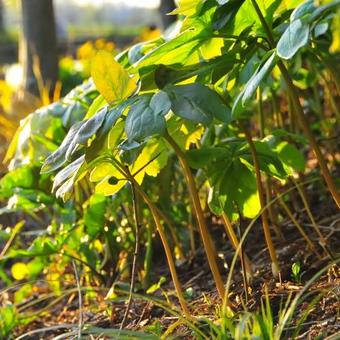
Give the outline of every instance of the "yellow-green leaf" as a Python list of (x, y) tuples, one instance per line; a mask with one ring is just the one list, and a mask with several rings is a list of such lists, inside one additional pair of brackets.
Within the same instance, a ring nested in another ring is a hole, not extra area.
[[(93, 182), (100, 182), (96, 186), (95, 191), (96, 193), (105, 195), (106, 196), (114, 195), (116, 193), (126, 184), (126, 180), (124, 179), (122, 174), (110, 163), (101, 163), (96, 166), (92, 171), (90, 175), (90, 180)], [(113, 177), (116, 181), (116, 182), (109, 180)]]
[(181, 14), (189, 17), (192, 16), (197, 15), (201, 8), (203, 4), (203, 1), (191, 0), (179, 0), (178, 3), (177, 8), (170, 13), (170, 14), (174, 15)]
[[(136, 177), (136, 180), (143, 180), (144, 174), (146, 174), (153, 177), (157, 177), (161, 169), (166, 165), (168, 157), (167, 152), (166, 153), (167, 148), (165, 142), (159, 139), (151, 139), (148, 143), (144, 148), (142, 152), (136, 160), (133, 165), (131, 172), (134, 173), (142, 169)], [(151, 164), (149, 162), (152, 160)], [(143, 174), (143, 177), (140, 175)]]
[(129, 97), (137, 88), (135, 81), (131, 78), (125, 69), (116, 61), (111, 53), (106, 51), (99, 51), (93, 59), (92, 64), (91, 75), (96, 86), (99, 92), (101, 93), (108, 103), (120, 102)]
[(100, 182), (96, 185), (95, 190), (96, 193), (105, 195), (106, 196), (111, 196), (115, 194), (123, 188), (127, 181), (123, 179), (121, 179), (117, 180), (117, 183), (112, 185), (109, 181), (110, 181), (111, 176), (109, 176), (105, 178)]
[(91, 172), (90, 177), (90, 181), (93, 182), (98, 182), (103, 180), (104, 178), (113, 176), (117, 177), (122, 178), (122, 176), (115, 166), (114, 168), (114, 166), (110, 163), (105, 162), (98, 164)]
[(97, 112), (108, 103), (102, 95), (99, 95), (92, 103), (89, 108), (84, 119), (89, 119)]

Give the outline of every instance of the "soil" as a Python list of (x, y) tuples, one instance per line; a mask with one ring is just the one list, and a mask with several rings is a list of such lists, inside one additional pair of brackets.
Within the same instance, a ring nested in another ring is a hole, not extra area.
[[(269, 256), (264, 244), (263, 234), (259, 223), (255, 224), (247, 238), (245, 249), (253, 264), (254, 276), (250, 285), (248, 298), (246, 299), (240, 262), (237, 260), (230, 290), (230, 305), (235, 314), (246, 309), (253, 312), (258, 311), (268, 292), (274, 320), (278, 321), (278, 314), (288, 300), (300, 293), (306, 283), (321, 270), (325, 270), (312, 283), (303, 295), (303, 299), (297, 307), (292, 320), (285, 329), (284, 338), (290, 339), (298, 323), (314, 301), (310, 311), (302, 323), (297, 339), (340, 339), (340, 269), (335, 265), (327, 267), (331, 262), (329, 256), (317, 245), (317, 249), (321, 255), (321, 259), (308, 249), (304, 240), (289, 220), (285, 220), (280, 223), (285, 240), (275, 239), (281, 270), (281, 280), (273, 280)], [(192, 314), (200, 318), (208, 318), (217, 322), (220, 302), (203, 251), (200, 247), (190, 261), (179, 264), (177, 269), (183, 288), (186, 292)], [(56, 335), (65, 334), (65, 338), (72, 338), (70, 328), (77, 329), (80, 315), (78, 295), (76, 291), (64, 297), (51, 306), (52, 298), (33, 308), (48, 306), (46, 312), (30, 323), (17, 329), (16, 335), (27, 333), (24, 339), (53, 339)], [(83, 298), (83, 305), (81, 309), (82, 323), (102, 328), (119, 328), (126, 308), (126, 299), (122, 296), (113, 302), (105, 300), (109, 288), (96, 291), (95, 298)], [(160, 327), (163, 332), (179, 318), (158, 307), (153, 301), (134, 297), (125, 329), (134, 330), (142, 330)], [(311, 201), (314, 210), (318, 212), (317, 221), (327, 241), (333, 257), (340, 258), (340, 215), (333, 204), (325, 199), (321, 205), (313, 206), (313, 195)], [(217, 220), (210, 228), (215, 240), (220, 240), (216, 246), (220, 259), (221, 272), (227, 277), (234, 252), (221, 226)], [(166, 262), (159, 262), (155, 267), (155, 283), (162, 276), (166, 276), (166, 282), (152, 296), (163, 300), (166, 295), (172, 305), (178, 307)], [(295, 216), (312, 237), (316, 245), (318, 240), (302, 207), (297, 205)], [(192, 331), (182, 325), (173, 329), (171, 335), (177, 339), (192, 339)], [(301, 264), (301, 280), (293, 280), (291, 266), (295, 261)], [(39, 329), (55, 326), (59, 328), (36, 333)], [(246, 220), (240, 225), (244, 231), (246, 225)], [(92, 339), (106, 339), (104, 335)], [(164, 259), (163, 254), (159, 254), (158, 259)], [(145, 292), (140, 290), (140, 294), (146, 296)], [(42, 292), (45, 286), (42, 282), (41, 286)], [(68, 286), (74, 288), (74, 282)], [(64, 291), (68, 288), (65, 284)]]

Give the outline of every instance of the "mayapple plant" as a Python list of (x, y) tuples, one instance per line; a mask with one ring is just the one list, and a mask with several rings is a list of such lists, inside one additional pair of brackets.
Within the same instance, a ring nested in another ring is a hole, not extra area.
[[(296, 173), (304, 173), (305, 165), (303, 154), (295, 146), (302, 140), (282, 122), (280, 129), (270, 129), (272, 117), (266, 117), (261, 107), (264, 101), (274, 101), (277, 111), (281, 111), (276, 98), (281, 92), (291, 104), (290, 126), (303, 131), (306, 139), (314, 153), (330, 193), (339, 207), (340, 201), (339, 194), (327, 164), (308, 122), (294, 77), (298, 59), (316, 57), (323, 59), (330, 53), (325, 49), (319, 57), (316, 46), (320, 37), (329, 42), (329, 31), (338, 1), (321, 2), (292, 0), (288, 1), (224, 0), (181, 0), (175, 13), (181, 16), (180, 28), (156, 40), (135, 45), (114, 58), (109, 52), (101, 51), (92, 60), (92, 78), (89, 83), (92, 97), (80, 116), (75, 106), (70, 109), (68, 131), (57, 149), (45, 159), (41, 171), (44, 175), (54, 173), (53, 192), (64, 200), (70, 199), (75, 188), (86, 178), (93, 184), (95, 193), (120, 199), (118, 195), (128, 182), (133, 186), (150, 210), (162, 241), (178, 297), (185, 316), (189, 313), (176, 271), (172, 252), (161, 222), (163, 215), (145, 183), (146, 177), (157, 177), (166, 166), (170, 156), (175, 154), (186, 182), (193, 212), (197, 220), (202, 241), (218, 293), (223, 300), (225, 292), (224, 282), (218, 266), (215, 245), (206, 220), (203, 205), (207, 199), (212, 214), (220, 215), (225, 224), (227, 233), (236, 250), (240, 244), (231, 224), (241, 216), (251, 219), (261, 212), (263, 229), (275, 277), (279, 274), (279, 264), (271, 234), (266, 195), (272, 178), (283, 182)], [(14, 156), (14, 164), (19, 161), (25, 151), (20, 144), (20, 132), (24, 131), (22, 126), (10, 156)], [(203, 179), (203, 186), (209, 190), (208, 198), (197, 182)], [(246, 259), (247, 268), (251, 273), (251, 262)], [(260, 136), (256, 136), (256, 123), (260, 128)], [(45, 129), (39, 143), (49, 132)], [(259, 115), (253, 115), (257, 104)], [(57, 111), (60, 106), (56, 105), (50, 109)]]

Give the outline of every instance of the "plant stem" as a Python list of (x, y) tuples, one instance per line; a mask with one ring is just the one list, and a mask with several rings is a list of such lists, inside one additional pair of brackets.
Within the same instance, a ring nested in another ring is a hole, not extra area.
[(129, 293), (128, 302), (123, 319), (121, 323), (120, 329), (123, 329), (126, 323), (131, 306), (132, 302), (132, 296), (134, 291), (136, 271), (136, 267), (137, 257), (139, 252), (140, 236), (141, 223), (140, 218), (139, 205), (138, 196), (136, 193), (136, 191), (133, 183), (130, 183), (132, 192), (132, 197), (134, 214), (135, 230), (135, 250), (134, 250), (132, 266), (131, 277), (130, 289)]
[[(226, 233), (232, 245), (235, 250), (236, 251), (239, 245), (239, 241), (236, 235), (231, 222), (228, 216), (223, 212), (222, 214), (222, 218)], [(245, 252), (244, 253), (243, 251), (244, 255), (245, 268), (249, 278), (253, 278), (252, 266), (251, 262)], [(240, 251), (239, 257), (240, 255), (240, 260), (242, 256), (241, 252)]]
[(270, 48), (275, 48), (275, 43), (271, 30), (266, 21), (256, 1), (257, 0), (251, 0), (251, 2), (255, 10), (263, 28), (267, 36), (270, 46)]
[[(331, 193), (336, 204), (340, 209), (340, 196), (335, 184), (331, 176), (325, 160), (318, 145), (314, 136), (311, 130), (308, 122), (304, 114), (298, 95), (298, 91), (293, 83), (288, 71), (283, 62), (280, 59), (278, 62), (278, 66), (285, 81), (289, 95), (292, 101), (296, 111), (297, 117), (303, 131), (307, 138), (316, 157), (321, 170), (323, 176), (328, 188)], [(256, 12), (267, 35), (271, 48), (275, 48), (275, 42), (271, 30), (266, 21), (256, 1), (257, 0), (251, 0), (251, 1)]]
[(158, 208), (157, 209), (158, 213), (168, 227), (173, 240), (176, 247), (178, 251), (179, 258), (182, 262), (185, 259), (181, 244), (180, 243), (175, 230), (174, 226), (171, 221), (169, 217)]
[(294, 108), (294, 105), (292, 100), (290, 96), (288, 98), (288, 113), (290, 126), (289, 127), (291, 133), (296, 133), (296, 116)]
[(189, 206), (189, 212), (188, 216), (189, 220), (188, 222), (189, 236), (190, 243), (191, 257), (195, 257), (194, 256), (196, 252), (195, 234), (195, 233), (193, 221), (193, 215), (192, 210)]
[(312, 241), (303, 229), (299, 222), (297, 220), (294, 216), (292, 212), (284, 201), (280, 195), (280, 193), (277, 187), (275, 187), (275, 190), (279, 198), (278, 199), (279, 204), (280, 204), (286, 213), (298, 230), (309, 246), (312, 251), (316, 254), (319, 259), (321, 259), (321, 256), (317, 251), (313, 242)]
[(190, 168), (187, 162), (184, 154), (177, 144), (167, 132), (164, 137), (165, 139), (174, 150), (178, 158), (184, 173), (186, 181), (188, 186), (189, 192), (199, 225), (201, 236), (207, 257), (212, 274), (220, 297), (222, 299), (224, 298), (225, 290), (224, 284), (219, 271), (216, 260), (215, 251), (213, 247), (213, 243), (207, 227), (205, 219), (199, 197), (198, 190), (197, 192), (195, 181)]
[(74, 260), (72, 260), (73, 270), (74, 268), (75, 277), (77, 285), (78, 294), (79, 308), (79, 312), (78, 331), (78, 339), (81, 339), (82, 337), (83, 319), (83, 304), (82, 297), (81, 286), (78, 271)]
[(269, 204), (272, 199), (272, 191), (271, 180), (269, 176), (266, 176), (265, 181), (266, 201), (267, 207), (268, 205), (268, 210), (269, 218), (272, 224), (275, 233), (278, 238), (282, 241), (285, 239), (282, 233), (281, 228), (278, 222), (277, 216), (274, 205)]
[(144, 290), (150, 286), (150, 279), (152, 263), (153, 248), (152, 247), (152, 233), (151, 226), (145, 229), (147, 229), (147, 239), (146, 252), (144, 262), (144, 269), (143, 286)]
[(130, 183), (134, 185), (136, 191), (143, 199), (149, 208), (154, 220), (163, 245), (169, 268), (178, 298), (182, 309), (184, 314), (187, 318), (191, 318), (191, 316), (186, 303), (178, 277), (175, 265), (170, 246), (168, 242), (167, 237), (163, 229), (160, 216), (159, 216), (156, 205), (151, 201), (147, 194), (143, 191), (141, 187), (136, 181), (132, 175), (123, 167), (121, 163), (114, 158), (111, 158), (112, 163), (115, 167)]
[(334, 111), (337, 122), (340, 124), (340, 111), (338, 107), (335, 99), (332, 93), (332, 90), (328, 80), (325, 75), (324, 77), (323, 75), (323, 80), (328, 93), (329, 100), (331, 109)]
[(148, 206), (151, 212), (153, 217), (159, 234), (162, 241), (165, 252), (167, 259), (170, 271), (174, 284), (180, 304), (184, 313), (186, 317), (190, 318), (190, 313), (187, 306), (182, 290), (180, 282), (177, 275), (175, 264), (172, 254), (171, 249), (169, 244), (161, 222), (161, 219), (158, 213), (157, 208), (137, 183), (133, 180), (137, 191), (143, 199)]
[(4, 257), (11, 246), (16, 237), (19, 233), (21, 229), (25, 226), (26, 222), (23, 220), (22, 220), (16, 224), (12, 230), (10, 237), (4, 247), (0, 253), (0, 261)]
[[(248, 303), (248, 299), (249, 289), (247, 276), (245, 260), (245, 256), (243, 244), (240, 244), (241, 247), (240, 252), (241, 265), (242, 269), (243, 277), (243, 281), (245, 296), (246, 304)], [(241, 240), (241, 225), (240, 227), (241, 222), (241, 218), (240, 220), (240, 224), (238, 225), (238, 235)]]
[(260, 137), (261, 139), (264, 138), (264, 132), (265, 124), (263, 106), (262, 95), (262, 91), (260, 86), (259, 85), (257, 92), (257, 105), (259, 121), (259, 127)]
[[(262, 92), (261, 87), (258, 87), (257, 93), (258, 107), (257, 105), (259, 119), (259, 123), (260, 129), (259, 128), (260, 136), (262, 140), (265, 136), (265, 122), (262, 97)], [(273, 226), (274, 230), (276, 234), (281, 240), (283, 239), (281, 231), (279, 227), (274, 218), (273, 206), (272, 205), (268, 205), (268, 213)], [(268, 204), (271, 198), (270, 178), (267, 175), (264, 182), (265, 188), (265, 192), (264, 194), (266, 198), (265, 200)]]
[(289, 75), (288, 71), (281, 61), (278, 65), (284, 78), (288, 88), (288, 91), (292, 99), (302, 129), (307, 137), (319, 164), (321, 171), (328, 188), (331, 193), (336, 204), (340, 209), (340, 196), (335, 184), (331, 176), (325, 160), (318, 145), (314, 136), (311, 130), (308, 122), (304, 114), (303, 109), (299, 100), (296, 89)]
[(310, 220), (315, 231), (319, 237), (320, 241), (319, 242), (320, 244), (332, 260), (334, 257), (329, 249), (327, 245), (327, 241), (323, 235), (322, 234), (315, 220), (313, 215), (305, 193), (303, 189), (298, 182), (293, 178), (292, 180), (296, 187), (300, 195), (302, 201), (304, 205), (308, 216)]
[(256, 175), (256, 179), (260, 204), (262, 211), (261, 215), (263, 228), (266, 242), (272, 262), (272, 272), (275, 277), (279, 276), (280, 269), (278, 264), (276, 252), (272, 239), (269, 224), (268, 214), (265, 208), (266, 205), (264, 197), (264, 192), (263, 188), (259, 163), (257, 156), (256, 149), (251, 136), (247, 128), (243, 126), (244, 133), (249, 145), (252, 156), (253, 161)]
[(340, 94), (340, 78), (338, 70), (329, 62), (329, 58), (322, 55), (322, 53), (318, 54), (316, 54), (316, 57), (321, 60), (321, 62), (325, 65), (334, 81), (335, 85), (336, 85), (337, 93)]
[(276, 126), (274, 127), (279, 128), (284, 128), (284, 120), (281, 112), (279, 108), (279, 100), (274, 90), (271, 90), (272, 98), (272, 100), (273, 112), (276, 118), (275, 120)]

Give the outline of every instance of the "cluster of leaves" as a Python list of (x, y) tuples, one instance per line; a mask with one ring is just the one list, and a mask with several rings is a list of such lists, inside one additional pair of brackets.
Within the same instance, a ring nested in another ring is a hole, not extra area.
[[(262, 42), (263, 28), (250, 1), (238, 1), (238, 10), (228, 11), (231, 2), (202, 1), (197, 4), (193, 2), (179, 7), (177, 13), (186, 15), (180, 32), (172, 39), (159, 39), (150, 43), (137, 45), (118, 56), (116, 61), (109, 53), (99, 52), (93, 62), (93, 81), (101, 94), (91, 106), (85, 118), (71, 128), (59, 149), (47, 158), (42, 168), (43, 174), (63, 168), (54, 179), (54, 188), (57, 196), (66, 199), (73, 189), (73, 184), (87, 173), (91, 181), (96, 183), (96, 192), (112, 196), (126, 184), (109, 157), (117, 157), (130, 168), (130, 173), (138, 172), (138, 182), (142, 183), (145, 174), (155, 176), (166, 164), (166, 146), (160, 137), (169, 132), (182, 149), (191, 147), (183, 133), (183, 126), (190, 125), (187, 135), (209, 133), (201, 147), (187, 152), (188, 157), (195, 168), (207, 168), (208, 180), (219, 201), (224, 197), (230, 209), (236, 202), (247, 218), (257, 214), (255, 177), (248, 147), (244, 141), (223, 142), (223, 137), (236, 135), (230, 126), (242, 118), (249, 118), (254, 108), (252, 102), (256, 90), (265, 80), (271, 85), (276, 84), (275, 72), (267, 79), (279, 58), (290, 59), (302, 48), (312, 49), (308, 42), (320, 34), (326, 35), (329, 23), (323, 19), (336, 2), (316, 8), (311, 0), (294, 9), (296, 2), (286, 5), (275, 2), (262, 8), (262, 12), (273, 32), (274, 37), (279, 37), (276, 50), (272, 50)], [(255, 144), (260, 158), (261, 169), (269, 175), (282, 179), (291, 174), (291, 168), (297, 171), (304, 171), (304, 166), (298, 151), (284, 140), (284, 132), (274, 133)], [(159, 158), (139, 171), (145, 165), (159, 153)], [(217, 135), (216, 127), (223, 131)], [(249, 213), (245, 206), (252, 206)], [(287, 25), (287, 12), (290, 20)]]
[[(175, 12), (182, 17), (180, 24), (162, 38), (134, 45), (114, 58), (107, 50), (97, 53), (92, 62), (92, 78), (72, 91), (60, 101), (36, 111), (23, 121), (8, 151), (11, 171), (0, 181), (0, 197), (8, 200), (7, 206), (2, 209), (2, 213), (21, 211), (31, 216), (33, 221), (41, 220), (42, 213), (47, 211), (51, 217), (51, 226), (35, 240), (28, 250), (22, 250), (19, 243), (7, 254), (5, 260), (21, 256), (33, 257), (35, 262), (38, 255), (55, 256), (62, 251), (64, 263), (75, 256), (88, 266), (93, 274), (106, 283), (105, 271), (111, 273), (109, 281), (113, 279), (112, 268), (117, 266), (120, 251), (132, 252), (133, 236), (129, 214), (133, 217), (127, 173), (131, 175), (160, 209), (167, 209), (172, 219), (181, 224), (188, 215), (188, 209), (180, 206), (189, 204), (183, 179), (174, 166), (173, 149), (167, 141), (173, 139), (185, 157), (203, 190), (212, 213), (218, 215), (225, 213), (232, 221), (242, 216), (253, 219), (261, 210), (255, 168), (250, 147), (244, 135), (242, 126), (261, 122), (262, 106), (267, 105), (262, 136), (254, 142), (260, 169), (267, 177), (283, 181), (296, 172), (304, 172), (305, 166), (303, 151), (304, 140), (288, 128), (285, 120), (280, 126), (277, 117), (280, 103), (277, 99), (287, 91), (276, 64), (288, 61), (290, 73), (296, 87), (301, 91), (317, 85), (320, 79), (312, 74), (325, 67), (317, 60), (326, 60), (330, 70), (334, 70), (336, 57), (330, 57), (329, 49), (333, 42), (331, 27), (338, 0), (317, 6), (311, 1), (285, 1), (217, 0), (182, 0)], [(143, 245), (152, 243), (152, 230), (149, 212), (144, 208), (143, 214), (146, 227), (142, 239)], [(181, 242), (187, 247), (188, 231), (181, 228), (178, 234)], [(28, 271), (31, 278), (43, 271), (43, 265), (39, 271)], [(3, 261), (0, 268), (2, 276), (6, 276)], [(264, 26), (258, 11), (262, 13), (267, 26)], [(312, 99), (306, 99), (307, 103), (313, 108)], [(257, 130), (251, 128), (252, 135), (256, 136)]]

